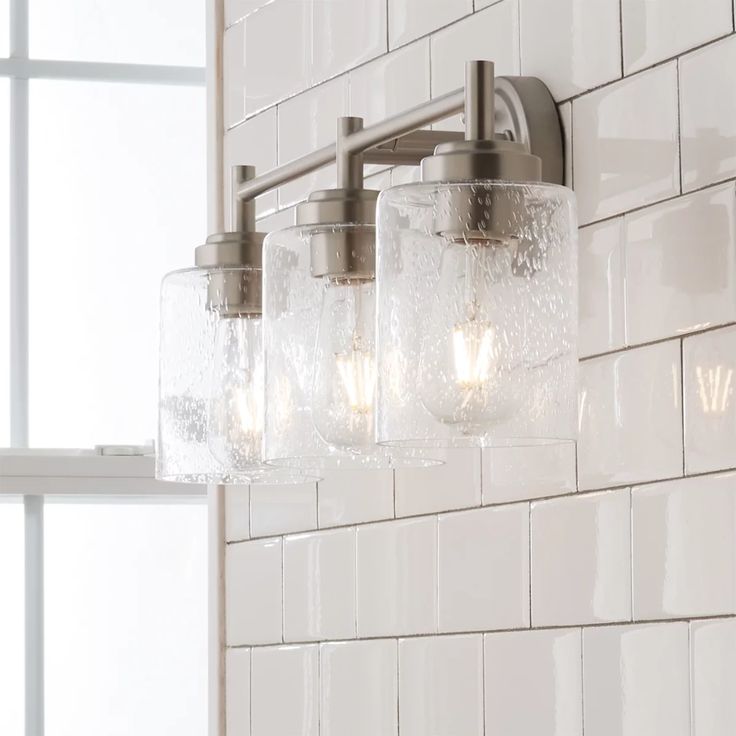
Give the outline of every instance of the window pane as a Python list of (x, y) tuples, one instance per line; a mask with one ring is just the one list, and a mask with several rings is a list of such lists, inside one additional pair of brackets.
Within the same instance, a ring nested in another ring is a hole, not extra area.
[(6, 498), (0, 496), (0, 725), (0, 733), (4, 736), (22, 736), (24, 728), (24, 527), (24, 514), (22, 500)]
[(206, 733), (207, 669), (206, 511), (205, 503), (81, 502), (77, 500), (47, 501), (45, 510), (45, 666), (46, 736), (163, 736), (201, 736)]
[(138, 442), (155, 436), (157, 395), (158, 294), (161, 276), (168, 270), (193, 264), (193, 248), (205, 237), (205, 105), (203, 88), (34, 80), (30, 84), (30, 436), (31, 446), (86, 447), (96, 444)]
[(174, 65), (205, 66), (205, 0), (126, 0), (122, 2), (101, 2), (97, 0), (29, 0), (30, 53), (33, 58)]
[[(9, 120), (10, 113), (9, 84), (8, 79), (0, 79), (0, 294), (5, 295), (0, 304), (0, 447), (9, 446), (10, 422), (10, 410), (9, 363), (10, 359), (9, 332), (9, 224)], [(3, 5), (0, 0), (0, 10)]]

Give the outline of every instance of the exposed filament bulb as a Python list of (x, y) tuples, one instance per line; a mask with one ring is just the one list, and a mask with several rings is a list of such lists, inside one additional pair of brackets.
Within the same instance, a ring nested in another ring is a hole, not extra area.
[(372, 352), (361, 347), (362, 341), (358, 335), (354, 335), (352, 349), (348, 352), (337, 354), (336, 359), (338, 370), (349, 404), (351, 411), (357, 414), (367, 414), (372, 411), (375, 382), (375, 359)]

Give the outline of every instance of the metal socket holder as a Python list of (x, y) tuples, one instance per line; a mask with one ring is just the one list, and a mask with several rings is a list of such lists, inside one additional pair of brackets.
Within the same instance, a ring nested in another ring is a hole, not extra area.
[(360, 280), (371, 280), (375, 278), (375, 216), (378, 191), (363, 189), (363, 155), (346, 152), (342, 144), (349, 135), (363, 128), (362, 118), (350, 117), (338, 118), (338, 131), (336, 147), (337, 175), (338, 188), (313, 192), (305, 202), (297, 206), (296, 219), (298, 226), (316, 226), (310, 237), (310, 271), (314, 278), (326, 277), (335, 281)]
[[(266, 234), (255, 232), (255, 210), (253, 201), (234, 202), (233, 213), (233, 231), (213, 234), (208, 237), (205, 243), (195, 249), (195, 266), (208, 271), (207, 308), (222, 317), (256, 317), (262, 314), (262, 245)], [(251, 166), (238, 166), (233, 169), (233, 191), (246, 180), (255, 177), (255, 169)]]

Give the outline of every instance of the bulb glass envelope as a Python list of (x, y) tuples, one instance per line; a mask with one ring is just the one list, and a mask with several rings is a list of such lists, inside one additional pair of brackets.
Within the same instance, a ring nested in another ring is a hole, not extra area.
[(156, 459), (156, 478), (179, 482), (236, 484), (304, 482), (305, 478), (295, 473), (279, 472), (262, 464), (263, 388), (262, 319), (259, 313), (245, 313), (237, 302), (248, 284), (260, 288), (261, 268), (193, 268), (171, 272), (162, 282), (159, 391), (159, 434)]
[(391, 188), (380, 195), (377, 218), (377, 387), (376, 424), (378, 443), (400, 447), (513, 446), (576, 441), (577, 416), (577, 229), (574, 198), (569, 189), (556, 185), (478, 181), (474, 182), (412, 184)]
[(294, 227), (268, 234), (264, 244), (264, 346), (266, 369), (266, 403), (264, 437), (264, 458), (274, 465), (316, 471), (322, 469), (391, 467), (396, 464), (427, 465), (436, 463), (416, 453), (403, 453), (400, 461), (374, 442), (376, 368), (375, 355), (375, 315), (376, 283), (371, 272), (340, 276), (315, 274), (313, 246), (316, 241), (337, 233), (341, 242), (373, 243), (376, 229), (371, 225), (310, 225)]

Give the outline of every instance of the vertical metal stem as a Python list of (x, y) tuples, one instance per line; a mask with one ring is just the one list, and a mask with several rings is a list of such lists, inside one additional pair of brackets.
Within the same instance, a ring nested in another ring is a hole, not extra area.
[(43, 736), (44, 732), (44, 583), (43, 496), (24, 496), (25, 524), (25, 736)]
[(345, 146), (346, 136), (363, 129), (363, 119), (358, 117), (339, 117), (337, 124), (336, 151), (337, 177), (337, 188), (344, 189), (363, 189), (363, 153), (350, 153)]
[(241, 185), (247, 181), (255, 178), (256, 172), (255, 167), (246, 165), (237, 165), (232, 167), (231, 174), (231, 185), (230, 200), (231, 204), (230, 223), (230, 230), (234, 232), (254, 232), (256, 215), (255, 199), (238, 199), (236, 195)]
[(465, 101), (464, 105), (465, 127), (465, 140), (492, 140), (495, 133), (494, 116), (494, 64), (490, 61), (467, 61), (465, 68)]

